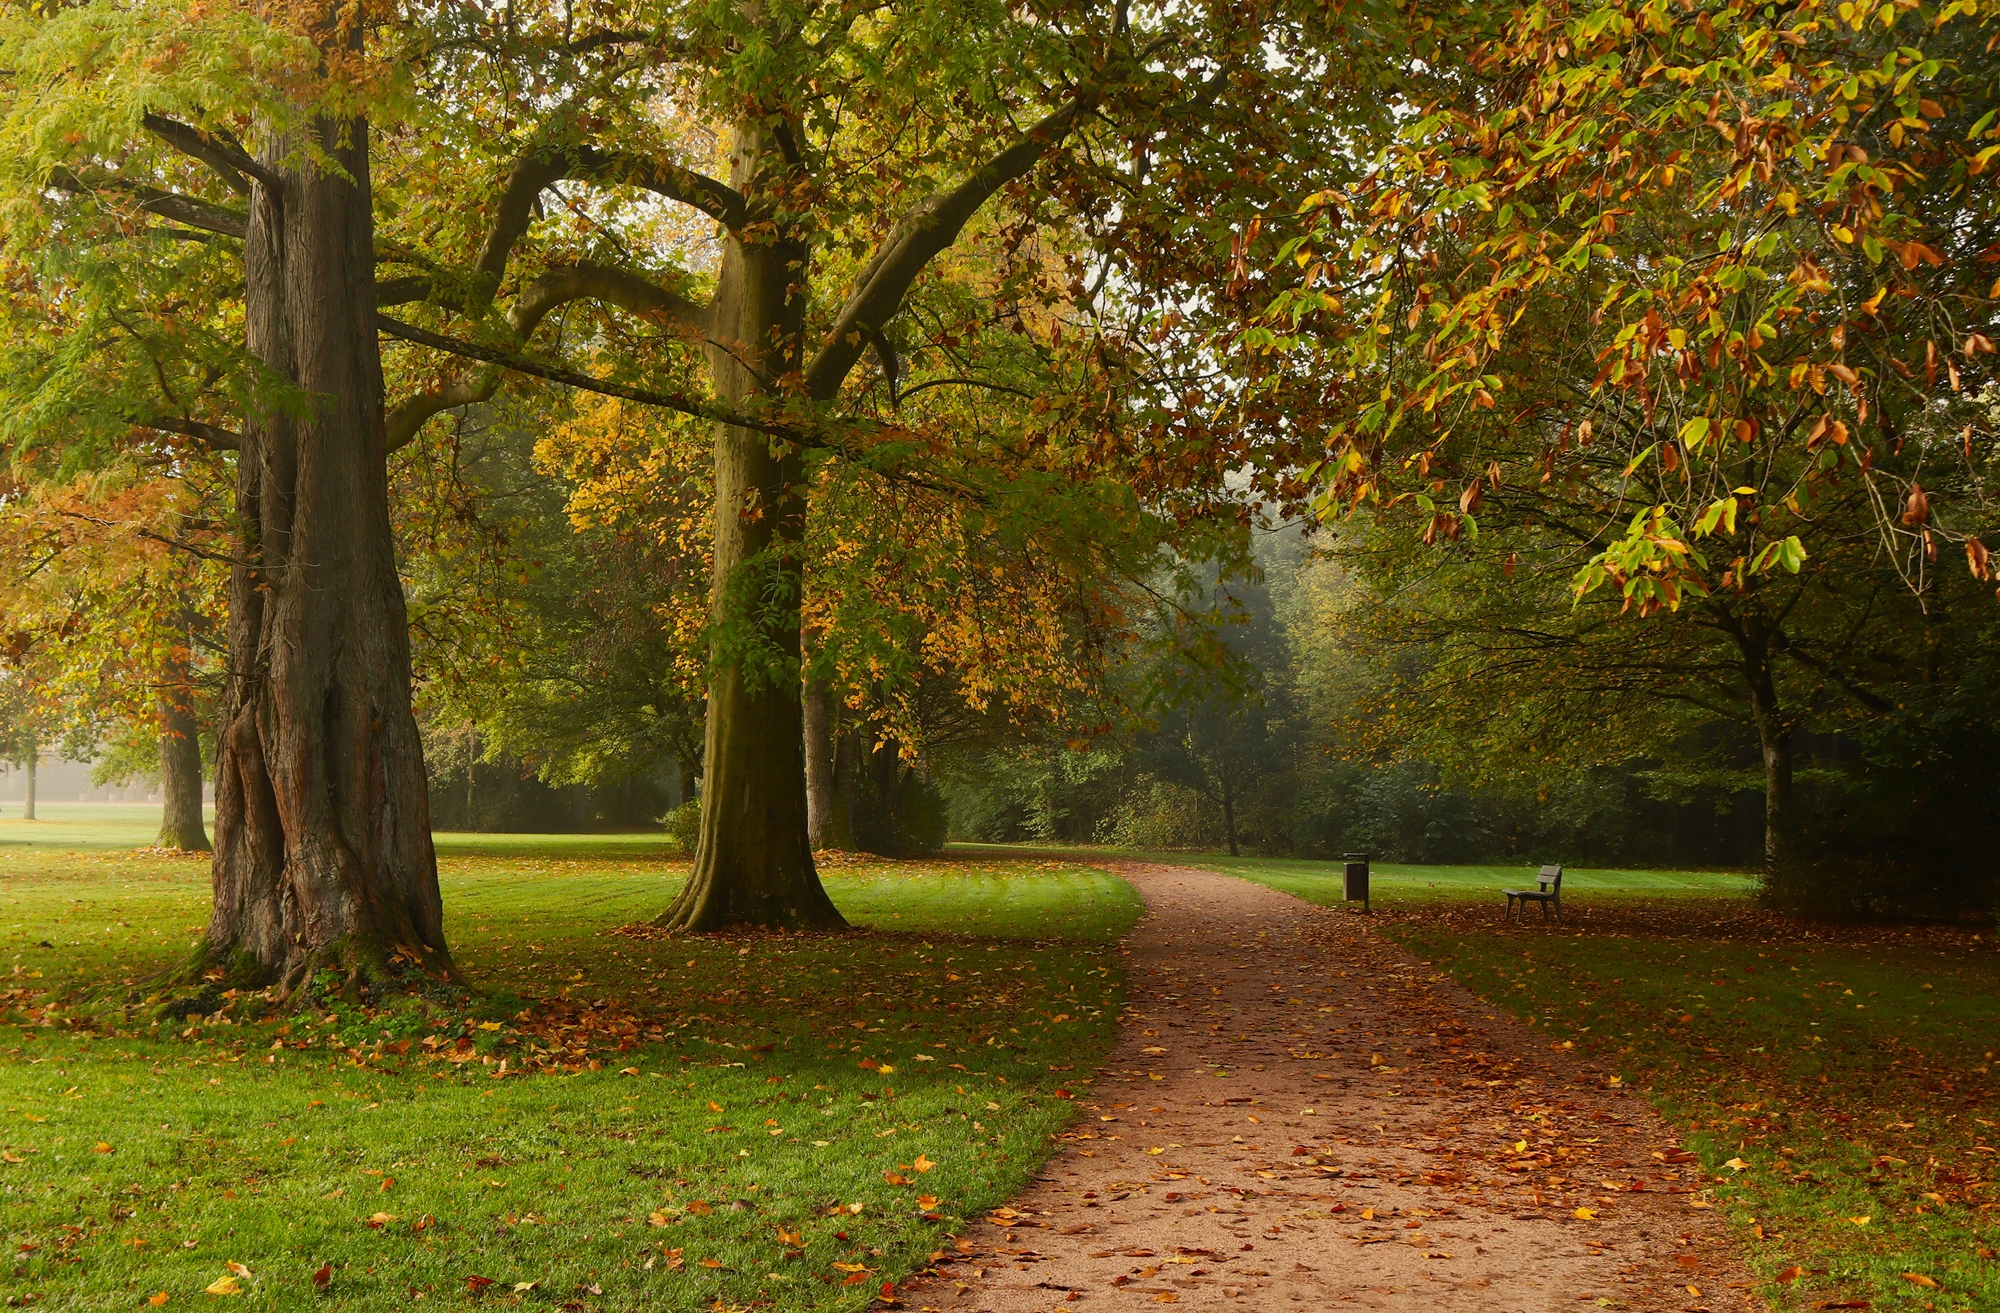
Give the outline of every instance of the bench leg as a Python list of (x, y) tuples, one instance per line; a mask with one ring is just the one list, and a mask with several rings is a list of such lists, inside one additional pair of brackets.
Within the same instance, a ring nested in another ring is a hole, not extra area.
[(1550, 920), (1549, 916), (1550, 900), (1542, 899), (1540, 902), (1540, 907), (1542, 918), (1545, 924)]

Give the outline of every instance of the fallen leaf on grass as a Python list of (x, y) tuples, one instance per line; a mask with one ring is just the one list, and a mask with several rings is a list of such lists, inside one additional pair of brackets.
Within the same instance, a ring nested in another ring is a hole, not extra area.
[(315, 1289), (321, 1291), (326, 1290), (331, 1280), (332, 1269), (330, 1263), (324, 1264), (312, 1274), (311, 1281)]
[(384, 1212), (377, 1212), (364, 1222), (369, 1228), (378, 1230), (396, 1220), (395, 1215)]
[(469, 1275), (464, 1279), (468, 1294), (479, 1295), (487, 1288), (495, 1284), (495, 1279), (477, 1275)]
[(1859, 1226), (1865, 1226), (1870, 1224), (1872, 1220), (1872, 1215), (1870, 1216), (1852, 1216), (1846, 1219), (1853, 1224)]
[(251, 1279), (252, 1274), (247, 1265), (234, 1261), (225, 1261), (225, 1267), (230, 1273), (245, 1280)]
[(920, 1194), (917, 1200), (919, 1208), (926, 1210), (934, 1209), (940, 1201), (939, 1197), (932, 1194)]
[(99, 1141), (94, 1146), (94, 1151), (101, 1154), (107, 1154), (113, 1152), (112, 1146), (107, 1142)]
[(162, 1306), (169, 1302), (170, 1297), (166, 1291), (159, 1291), (148, 1298), (146, 1302), (151, 1306), (156, 1307)]
[(1750, 1164), (1739, 1157), (1730, 1159), (1722, 1165), (1739, 1172), (1748, 1168)]
[(938, 1164), (924, 1155), (920, 1154), (914, 1161), (912, 1165), (917, 1172), (925, 1174)]
[(1914, 1272), (1905, 1272), (1901, 1274), (1903, 1279), (1915, 1285), (1928, 1289), (1939, 1289), (1939, 1283), (1933, 1278), (1925, 1274)]
[(1775, 1279), (1779, 1284), (1789, 1284), (1796, 1280), (1803, 1275), (1804, 1269), (1800, 1266), (1795, 1264), (1786, 1266), (1776, 1274)]
[(232, 1276), (224, 1276), (214, 1281), (204, 1289), (204, 1293), (220, 1296), (233, 1296), (241, 1293), (240, 1283)]

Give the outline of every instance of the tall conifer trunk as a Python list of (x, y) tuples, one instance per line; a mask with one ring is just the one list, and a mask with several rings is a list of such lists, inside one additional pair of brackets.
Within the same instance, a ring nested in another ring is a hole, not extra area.
[[(801, 693), (800, 548), (807, 510), (802, 465), (795, 449), (775, 450), (770, 436), (718, 423), (715, 435), (715, 537), (711, 610), (715, 634), (703, 762), (701, 828), (693, 871), (678, 898), (659, 919), (661, 925), (697, 931), (735, 924), (838, 928), (846, 924), (817, 877), (809, 836)], [(708, 368), (717, 398), (737, 406), (800, 367), (808, 251), (804, 243), (766, 235), (748, 241), (732, 236), (726, 245), (719, 285), (709, 310)], [(768, 182), (759, 171), (784, 168), (764, 119), (750, 116), (737, 124), (731, 184), (748, 196)]]
[(239, 463), (238, 507), (247, 562), (232, 577), (228, 677), (220, 718), (213, 912), (199, 969), (242, 983), (278, 982), (287, 992), (322, 966), (340, 971), (350, 989), (413, 973), (455, 979), (445, 942), (420, 743), (412, 713), (406, 616), (388, 512), (383, 387), (374, 317), (372, 224), (367, 123), (319, 120), (315, 143), (349, 175), (319, 170), (287, 141), (267, 145), (261, 160), (281, 185), (253, 187), (245, 254), (247, 339), (252, 353), (300, 392), (300, 405), (269, 405), (249, 419)]

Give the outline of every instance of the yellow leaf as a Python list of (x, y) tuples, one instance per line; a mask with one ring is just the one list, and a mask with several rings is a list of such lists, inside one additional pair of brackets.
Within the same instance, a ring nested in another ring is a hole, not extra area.
[(895, 1073), (896, 1069), (892, 1064), (884, 1063), (879, 1066), (879, 1072), (886, 1075)]
[(1939, 1283), (1933, 1278), (1925, 1274), (1913, 1272), (1906, 1272), (1901, 1274), (1903, 1279), (1916, 1285), (1928, 1289), (1939, 1289)]
[(1364, 1208), (1361, 1213), (1362, 1220), (1373, 1220), (1375, 1216), (1375, 1212), (1373, 1208)]
[(233, 1296), (241, 1293), (240, 1283), (232, 1276), (225, 1276), (218, 1279), (206, 1287), (204, 1293), (220, 1296)]
[(1585, 1207), (1578, 1207), (1574, 1212), (1574, 1217), (1579, 1220), (1593, 1220), (1597, 1215), (1595, 1210)]
[(1518, 1154), (1526, 1152), (1528, 1145), (1528, 1141), (1522, 1140), (1516, 1143), (1513, 1151)]
[(1751, 1165), (1739, 1157), (1730, 1159), (1723, 1165), (1739, 1172), (1748, 1168)]
[(169, 1302), (170, 1297), (168, 1293), (164, 1291), (159, 1291), (148, 1298), (147, 1302), (150, 1306), (157, 1307), (162, 1306)]
[(1165, 1151), (1163, 1147), (1157, 1147), (1155, 1148), (1149, 1148), (1145, 1151), (1150, 1155), (1161, 1155)]
[(937, 1165), (935, 1162), (920, 1154), (914, 1161), (912, 1165), (917, 1172), (922, 1173), (927, 1172)]
[(107, 1142), (99, 1141), (94, 1146), (94, 1151), (101, 1154), (105, 1154), (113, 1152), (112, 1146)]
[(1872, 1216), (1853, 1216), (1846, 1219), (1853, 1224), (1859, 1226), (1867, 1226), (1872, 1220)]
[(234, 1261), (226, 1261), (225, 1266), (229, 1272), (236, 1276), (246, 1280), (250, 1279), (252, 1275), (251, 1270), (244, 1264)]

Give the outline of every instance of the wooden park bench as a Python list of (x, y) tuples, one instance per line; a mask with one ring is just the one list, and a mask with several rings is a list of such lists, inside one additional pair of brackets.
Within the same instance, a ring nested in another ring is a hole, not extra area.
[(1540, 904), (1544, 921), (1548, 920), (1552, 905), (1557, 919), (1561, 918), (1560, 892), (1563, 870), (1562, 865), (1544, 865), (1538, 872), (1536, 890), (1502, 890), (1507, 899), (1506, 919), (1512, 919), (1518, 906), (1524, 918), (1526, 905), (1531, 902)]

